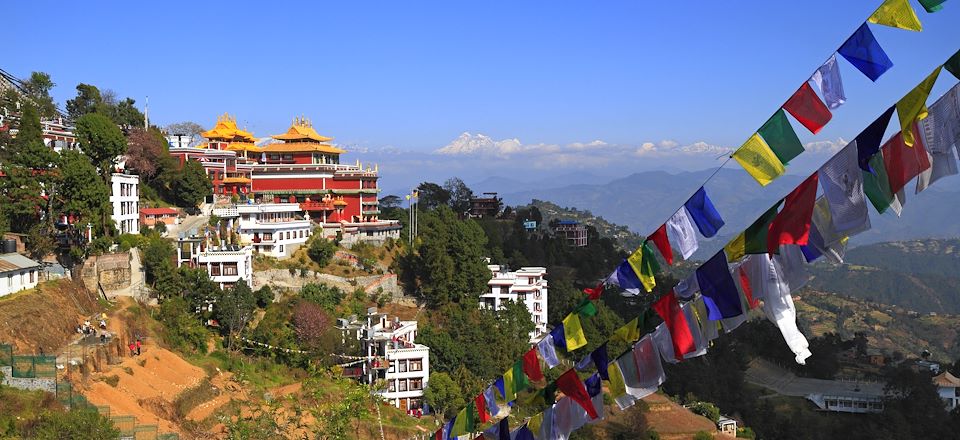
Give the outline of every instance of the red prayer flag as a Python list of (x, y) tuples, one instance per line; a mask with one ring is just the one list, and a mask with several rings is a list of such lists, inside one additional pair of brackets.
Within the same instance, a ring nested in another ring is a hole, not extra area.
[(662, 296), (651, 306), (664, 321), (671, 335), (672, 339), (675, 356), (677, 360), (683, 360), (683, 355), (694, 351), (695, 347), (694, 340), (686, 317), (681, 308), (673, 290)]
[(485, 397), (483, 392), (475, 397), (474, 401), (479, 415), (479, 419), (481, 423), (486, 423), (489, 421), (490, 417), (486, 409), (486, 404)]
[(442, 425), (441, 428), (435, 432), (435, 440), (443, 440), (443, 434), (444, 428)]
[(788, 244), (807, 245), (816, 196), (818, 181), (818, 173), (815, 172), (796, 188), (786, 197), (784, 206), (771, 223), (767, 235), (767, 243), (768, 253), (773, 254), (781, 244)]
[(536, 382), (542, 380), (544, 377), (542, 373), (536, 348), (532, 348), (522, 356), (522, 368), (525, 375), (531, 380)]
[(587, 288), (583, 289), (583, 292), (588, 295), (588, 299), (592, 300), (596, 300), (600, 298), (605, 288), (604, 282), (602, 280), (596, 287), (592, 288)]
[[(923, 141), (923, 136), (915, 136), (915, 142), (912, 148), (903, 143), (902, 133), (898, 133), (883, 146), (883, 157), (890, 187), (892, 193), (898, 193), (912, 179), (931, 166)], [(912, 133), (923, 133), (915, 122)]]
[(754, 299), (752, 295), (752, 290), (749, 278), (744, 268), (740, 267), (738, 270), (741, 284), (743, 291), (750, 309), (756, 308), (759, 304), (758, 300)]
[(663, 224), (652, 234), (646, 239), (652, 241), (653, 241), (668, 265), (672, 265), (673, 259), (672, 249), (669, 242), (666, 230), (666, 224)]
[(583, 383), (577, 375), (574, 369), (570, 369), (559, 377), (555, 382), (559, 390), (565, 395), (573, 400), (586, 410), (591, 419), (597, 419), (598, 415), (591, 399)]
[(814, 134), (818, 133), (831, 119), (832, 115), (828, 107), (824, 104), (808, 82), (805, 82), (784, 105), (783, 109), (787, 111), (792, 115), (803, 125)]

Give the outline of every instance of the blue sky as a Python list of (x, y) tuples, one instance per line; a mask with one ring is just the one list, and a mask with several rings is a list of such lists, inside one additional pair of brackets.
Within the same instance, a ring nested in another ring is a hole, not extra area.
[[(283, 132), (294, 115), (308, 115), (320, 132), (377, 158), (385, 151), (423, 154), (421, 166), (445, 166), (434, 152), (465, 132), (486, 134), (494, 140), (517, 138), (521, 144), (566, 146), (596, 141), (619, 146), (708, 144), (729, 147), (741, 144), (866, 18), (881, 1), (814, 0), (802, 2), (574, 2), (570, 1), (444, 2), (175, 2), (15, 2), (5, 6), (8, 41), (0, 67), (22, 78), (34, 69), (49, 72), (58, 85), (53, 94), (61, 102), (73, 96), (76, 83), (90, 83), (142, 101), (149, 95), (152, 122), (162, 125), (188, 119), (210, 127), (218, 114), (228, 111), (259, 137)], [(927, 14), (913, 1), (925, 29), (921, 33), (871, 26), (896, 66), (873, 84), (844, 61), (840, 61), (848, 102), (835, 113), (833, 122), (816, 137), (803, 133), (804, 142), (848, 140), (960, 46), (960, 2), (947, 2), (942, 12)], [(667, 162), (671, 168), (703, 168), (711, 162), (680, 157)], [(454, 165), (467, 168), (484, 161), (477, 154), (460, 156)], [(933, 94), (937, 96), (956, 81), (944, 75)], [(484, 163), (510, 159), (494, 153)], [(647, 157), (636, 166), (654, 163)]]

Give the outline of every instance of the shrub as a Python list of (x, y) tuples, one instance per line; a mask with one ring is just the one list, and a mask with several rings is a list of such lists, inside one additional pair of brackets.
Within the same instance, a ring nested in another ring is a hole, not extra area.
[(313, 240), (312, 240), (307, 251), (308, 257), (322, 267), (328, 265), (336, 250), (336, 246), (333, 242), (319, 237)]
[(714, 404), (707, 402), (698, 402), (691, 405), (690, 410), (696, 414), (700, 415), (709, 419), (715, 423), (719, 420), (720, 414), (719, 408), (717, 408)]
[(711, 434), (704, 431), (699, 431), (694, 435), (693, 440), (713, 440), (713, 436)]

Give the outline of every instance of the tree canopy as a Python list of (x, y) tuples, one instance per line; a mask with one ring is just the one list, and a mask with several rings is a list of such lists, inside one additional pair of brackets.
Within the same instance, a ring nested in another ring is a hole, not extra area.
[(76, 134), (82, 151), (93, 161), (105, 183), (110, 181), (110, 175), (114, 170), (117, 158), (125, 154), (127, 149), (127, 142), (123, 133), (115, 123), (105, 116), (93, 112), (80, 117), (76, 123)]
[(202, 203), (204, 199), (212, 194), (212, 184), (201, 164), (197, 161), (186, 161), (182, 168), (182, 174), (179, 179), (175, 181), (173, 189), (178, 203), (182, 206), (195, 207)]

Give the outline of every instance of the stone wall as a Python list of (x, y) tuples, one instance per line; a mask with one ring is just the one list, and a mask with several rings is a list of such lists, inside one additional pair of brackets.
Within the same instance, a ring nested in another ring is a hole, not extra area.
[(110, 254), (89, 257), (84, 263), (81, 273), (81, 277), (85, 286), (92, 291), (97, 292), (97, 281), (99, 281), (105, 290), (119, 290), (129, 287), (131, 282), (131, 275), (130, 254), (126, 252), (122, 253)]
[(41, 390), (56, 394), (56, 378), (16, 378), (12, 377), (12, 367), (7, 366), (5, 367), (0, 367), (0, 373), (3, 377), (3, 385), (24, 390)]
[(378, 287), (382, 287), (384, 292), (394, 296), (402, 295), (396, 280), (396, 276), (392, 274), (364, 276), (353, 278), (348, 278), (310, 271), (306, 272), (305, 276), (301, 276), (298, 270), (293, 276), (287, 269), (270, 269), (272, 270), (255, 271), (253, 275), (253, 289), (266, 285), (273, 287), (288, 288), (292, 290), (298, 290), (308, 283), (322, 283), (339, 288), (349, 293), (359, 286), (369, 293), (375, 293)]

